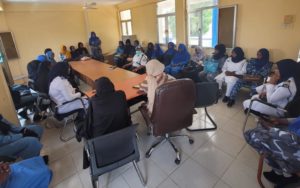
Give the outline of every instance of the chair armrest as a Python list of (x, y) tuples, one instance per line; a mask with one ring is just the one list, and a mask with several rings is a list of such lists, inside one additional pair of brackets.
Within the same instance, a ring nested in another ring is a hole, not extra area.
[(250, 103), (249, 109), (251, 109), (251, 107), (253, 103), (254, 101), (255, 103), (255, 101), (263, 104), (268, 106), (282, 111), (287, 112), (285, 109), (273, 104), (267, 102), (259, 99), (252, 99)]

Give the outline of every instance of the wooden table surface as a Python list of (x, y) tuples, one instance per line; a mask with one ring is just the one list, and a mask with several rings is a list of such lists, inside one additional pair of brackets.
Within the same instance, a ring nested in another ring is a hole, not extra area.
[[(94, 84), (97, 79), (104, 76), (108, 77), (114, 84), (116, 90), (122, 90), (125, 92), (127, 100), (129, 100), (144, 94), (137, 89), (133, 88), (133, 86), (139, 84), (144, 81), (146, 75), (144, 74), (142, 75), (119, 68), (112, 69), (112, 65), (104, 63), (92, 59), (85, 61), (74, 61), (70, 62), (70, 64), (75, 73), (79, 75), (81, 79), (94, 88), (96, 88)], [(94, 90), (86, 92), (86, 95), (89, 97), (93, 96), (96, 92)]]

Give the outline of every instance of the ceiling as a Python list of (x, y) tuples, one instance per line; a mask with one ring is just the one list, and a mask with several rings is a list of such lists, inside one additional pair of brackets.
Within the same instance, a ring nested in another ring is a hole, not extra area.
[(3, 0), (3, 2), (8, 2), (13, 3), (17, 2), (32, 3), (63, 3), (78, 4), (82, 4), (86, 2), (96, 2), (98, 4), (116, 4), (124, 2), (130, 0)]

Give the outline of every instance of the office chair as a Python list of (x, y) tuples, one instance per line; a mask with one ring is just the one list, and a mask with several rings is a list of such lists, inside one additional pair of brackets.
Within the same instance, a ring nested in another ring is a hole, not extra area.
[[(63, 121), (64, 123), (64, 124), (60, 131), (60, 137), (59, 137), (61, 141), (66, 142), (70, 140), (75, 137), (75, 133), (73, 136), (65, 137), (64, 136), (64, 132), (70, 122), (73, 122), (73, 126), (74, 125), (74, 121), (76, 117), (77, 113), (81, 112), (82, 110), (83, 109), (86, 115), (86, 113), (85, 106), (83, 101), (82, 98), (76, 98), (76, 99), (69, 101), (66, 102), (60, 105), (57, 105), (52, 99), (51, 102), (51, 110), (54, 116), (54, 118), (58, 120), (59, 121)], [(80, 100), (81, 104), (82, 104), (83, 108), (74, 110), (66, 113), (59, 113), (58, 110), (59, 107), (77, 100)], [(72, 130), (76, 133), (77, 131), (75, 125)]]
[(217, 125), (213, 119), (212, 119), (207, 110), (207, 107), (211, 106), (217, 103), (219, 98), (218, 93), (219, 89), (218, 88), (218, 84), (215, 82), (203, 82), (201, 83), (197, 83), (195, 84), (196, 88), (196, 99), (195, 108), (204, 108), (205, 110), (205, 116), (207, 116), (213, 125), (212, 127), (208, 128), (201, 128), (200, 125), (194, 125), (187, 128), (187, 130), (192, 131), (206, 131), (213, 130), (217, 129)]
[[(107, 134), (85, 141), (85, 149), (87, 153), (88, 159), (90, 163), (91, 179), (93, 187), (94, 188), (98, 187), (97, 186), (98, 177), (104, 174), (122, 166), (130, 162), (132, 162), (141, 182), (145, 187), (146, 183), (141, 173), (137, 164), (140, 158), (139, 152), (136, 139), (136, 126), (132, 125), (123, 129)], [(100, 184), (98, 181), (98, 185)]]
[(187, 135), (177, 134), (179, 135), (171, 135), (171, 132), (177, 131), (187, 127), (191, 125), (193, 121), (193, 110), (195, 102), (196, 96), (195, 85), (193, 81), (189, 79), (181, 79), (169, 82), (162, 85), (156, 89), (155, 98), (152, 115), (150, 117), (146, 106), (142, 105), (140, 108), (141, 113), (146, 121), (147, 126), (151, 128), (153, 135), (157, 137), (162, 137), (159, 141), (153, 144), (150, 149), (146, 153), (146, 158), (149, 158), (154, 149), (162, 143), (166, 141), (171, 145), (175, 152), (176, 156), (175, 163), (179, 164), (181, 160), (180, 153), (176, 146), (175, 146), (171, 140), (173, 138), (183, 136), (188, 138), (190, 145), (194, 142), (193, 138)]

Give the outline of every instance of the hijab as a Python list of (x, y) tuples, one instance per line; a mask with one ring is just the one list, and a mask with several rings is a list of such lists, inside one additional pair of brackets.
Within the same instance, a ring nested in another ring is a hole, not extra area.
[(46, 56), (44, 55), (40, 55), (35, 59), (38, 60), (39, 62), (43, 62), (46, 61)]
[(50, 84), (55, 78), (59, 76), (59, 77), (63, 77), (67, 79), (69, 72), (69, 67), (68, 63), (64, 62), (60, 62), (60, 63), (55, 64), (52, 68), (49, 73), (49, 86)]
[(116, 91), (115, 90), (114, 86), (110, 79), (106, 77), (102, 77), (100, 78), (95, 81), (96, 91), (96, 95), (99, 97), (104, 96), (110, 94), (111, 94)]
[(91, 35), (89, 40), (89, 44), (94, 47), (98, 47), (100, 45), (101, 41), (99, 38), (100, 37), (97, 37), (95, 32), (91, 32)]
[(260, 49), (258, 52), (260, 52), (262, 56), (262, 58), (260, 59), (256, 59), (255, 63), (254, 65), (257, 70), (261, 69), (263, 67), (267, 64), (269, 63), (269, 51), (265, 48)]
[(68, 51), (66, 46), (64, 45), (61, 46), (60, 55), (64, 56), (64, 59), (61, 60), (67, 59), (71, 59), (71, 55), (70, 51)]
[(152, 59), (154, 56), (154, 45), (151, 41), (149, 44), (148, 42), (148, 46), (147, 49), (146, 54), (148, 58), (148, 59)]
[(155, 43), (154, 50), (155, 58), (158, 58), (162, 56), (164, 52), (163, 51), (158, 43)]
[(168, 44), (168, 48), (166, 52), (164, 53), (167, 55), (172, 55), (173, 56), (177, 51), (175, 49), (175, 44), (173, 42), (169, 42)]
[(46, 56), (46, 60), (50, 62), (51, 62), (52, 66), (55, 64), (56, 64), (56, 62), (54, 58), (53, 59), (54, 53), (52, 51), (48, 51), (45, 56)]
[(128, 38), (125, 42), (124, 54), (128, 55), (132, 55), (133, 53), (134, 48), (131, 44), (130, 38), (129, 40)]
[(152, 112), (155, 96), (155, 91), (156, 89), (159, 85), (155, 77), (163, 73), (165, 66), (157, 60), (155, 59), (152, 60), (150, 60), (146, 65), (146, 72), (147, 76), (146, 77), (148, 88), (147, 96), (148, 100), (148, 110), (149, 110), (151, 114)]
[(232, 57), (231, 56), (232, 62), (237, 63), (245, 59), (243, 50), (241, 49), (243, 48), (237, 47), (236, 47), (231, 51), (235, 52), (236, 56), (237, 57)]
[(174, 64), (177, 64), (183, 62), (188, 62), (190, 59), (190, 55), (187, 50), (186, 46), (183, 44), (179, 44), (178, 48), (178, 52), (177, 52), (172, 60), (173, 65)]
[(205, 54), (202, 48), (198, 46), (195, 48), (195, 52), (192, 57), (191, 60), (195, 62), (198, 62), (204, 59)]
[(224, 44), (217, 44), (214, 49), (218, 51), (218, 53), (214, 53), (213, 55), (213, 59), (217, 60), (225, 56), (226, 56), (226, 48)]
[(299, 75), (300, 69), (300, 64), (299, 64), (295, 61), (291, 59), (283, 59), (276, 63), (279, 71), (280, 73), (280, 78), (279, 82), (287, 81), (289, 78), (293, 77), (297, 88), (297, 91), (296, 96), (299, 97), (300, 95), (300, 73)]

